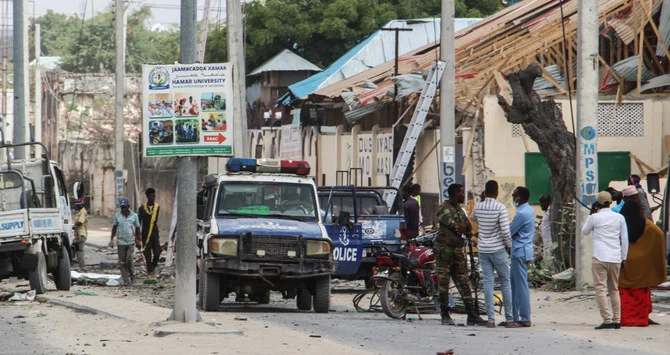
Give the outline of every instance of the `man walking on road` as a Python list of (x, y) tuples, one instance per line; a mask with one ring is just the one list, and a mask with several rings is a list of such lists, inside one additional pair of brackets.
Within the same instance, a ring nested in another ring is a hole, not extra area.
[(438, 269), (439, 291), (438, 301), (441, 309), (441, 324), (446, 325), (455, 325), (454, 321), (450, 318), (449, 295), (450, 276), (452, 278), (465, 304), (468, 325), (484, 325), (488, 324), (476, 312), (468, 278), (467, 261), (463, 251), (464, 243), (464, 235), (470, 238), (472, 229), (471, 225), (461, 205), (465, 199), (464, 187), (459, 184), (451, 184), (448, 189), (449, 199), (440, 206), (438, 214), (439, 230), (434, 250)]
[[(597, 302), (604, 322), (600, 325), (594, 329), (620, 329), (621, 313), (621, 306), (618, 285), (620, 272), (624, 267), (628, 252), (628, 233), (625, 219), (621, 214), (613, 212), (609, 209), (613, 199), (608, 192), (602, 191), (597, 196), (597, 202), (600, 208), (596, 213), (592, 213), (587, 219), (582, 229), (582, 235), (593, 234), (593, 247), (592, 270)], [(612, 307), (610, 312), (607, 301), (607, 294), (609, 294)]]
[(85, 259), (85, 254), (84, 249), (88, 234), (88, 217), (86, 208), (84, 206), (84, 197), (75, 201), (75, 207), (78, 211), (74, 218), (74, 240), (76, 248), (76, 256), (80, 271), (85, 273), (87, 270)]
[(129, 208), (130, 204), (128, 199), (122, 198), (120, 202), (121, 211), (116, 213), (113, 219), (113, 226), (109, 245), (113, 247), (113, 239), (117, 236), (118, 254), (119, 263), (123, 281), (125, 286), (132, 286), (135, 280), (133, 262), (134, 246), (141, 247), (140, 232), (140, 223), (137, 215)]
[(508, 264), (508, 257), (511, 246), (508, 211), (504, 204), (496, 201), (499, 191), (498, 183), (492, 179), (485, 184), (485, 197), (483, 201), (476, 204), (471, 217), (473, 221), (477, 222), (479, 230), (478, 235), (478, 254), (483, 276), (486, 310), (488, 321), (487, 327), (495, 328), (494, 295), (494, 269), (498, 276), (503, 296), (503, 301), (505, 312), (505, 319), (504, 326), (508, 328), (518, 328), (512, 317), (512, 301), (510, 279), (510, 272)]
[(146, 260), (147, 272), (147, 280), (152, 281), (156, 280), (155, 270), (160, 259), (161, 249), (159, 234), (157, 223), (159, 212), (159, 206), (155, 201), (155, 189), (150, 187), (144, 192), (147, 198), (147, 202), (139, 208), (137, 214), (139, 218), (141, 226), (142, 242), (142, 252)]
[(535, 228), (535, 213), (528, 203), (530, 193), (528, 189), (522, 186), (518, 186), (514, 191), (512, 195), (516, 209), (516, 214), (510, 226), (510, 233), (512, 237), (511, 267), (510, 274), (512, 290), (512, 314), (515, 322), (522, 327), (531, 327), (530, 310), (530, 296), (528, 284), (528, 276), (527, 267), (529, 262), (533, 261), (533, 239)]

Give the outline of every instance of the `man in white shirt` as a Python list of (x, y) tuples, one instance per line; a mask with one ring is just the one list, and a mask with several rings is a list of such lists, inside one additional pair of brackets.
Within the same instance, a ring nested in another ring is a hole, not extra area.
[[(624, 217), (620, 214), (613, 212), (609, 208), (612, 202), (612, 197), (608, 192), (602, 191), (597, 196), (599, 210), (588, 217), (582, 229), (582, 235), (593, 234), (593, 247), (592, 270), (597, 302), (604, 322), (594, 329), (620, 329), (621, 309), (618, 282), (620, 271), (624, 266), (628, 250), (628, 236), (626, 223)], [(610, 311), (607, 302), (607, 292), (611, 298), (612, 310)]]
[(544, 213), (542, 218), (540, 227), (543, 245), (543, 258), (545, 263), (545, 267), (549, 268), (551, 261), (551, 246), (552, 242), (551, 231), (550, 208), (551, 202), (551, 198), (548, 194), (544, 194), (539, 197), (539, 203)]
[(499, 191), (498, 183), (494, 179), (485, 183), (485, 199), (475, 205), (471, 217), (474, 222), (478, 223), (478, 253), (484, 284), (485, 302), (487, 317), (487, 327), (496, 327), (494, 307), (494, 269), (499, 279), (503, 298), (505, 322), (501, 324), (507, 328), (515, 328), (519, 327), (514, 321), (512, 310), (512, 301), (510, 271), (508, 258), (511, 251), (512, 243), (510, 231), (508, 212), (504, 204), (496, 201)]

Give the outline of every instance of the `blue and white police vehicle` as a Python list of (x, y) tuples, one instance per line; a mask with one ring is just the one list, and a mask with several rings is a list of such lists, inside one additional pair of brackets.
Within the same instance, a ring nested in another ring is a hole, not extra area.
[(231, 158), (226, 165), (226, 173), (207, 176), (198, 197), (199, 295), (201, 308), (208, 311), (217, 310), (222, 300), (232, 294), (249, 296), (250, 300), (263, 304), (270, 302), (270, 290), (281, 292), (285, 299), (296, 298), (298, 309), (325, 313), (329, 312), (331, 277), (333, 270), (332, 243), (323, 224), (316, 186), (312, 178), (308, 176), (310, 168), (306, 161)]

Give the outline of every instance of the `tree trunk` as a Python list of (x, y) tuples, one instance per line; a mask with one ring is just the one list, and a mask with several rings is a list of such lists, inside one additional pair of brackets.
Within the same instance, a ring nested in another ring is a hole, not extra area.
[(553, 99), (542, 101), (538, 94), (532, 89), (536, 78), (542, 75), (541, 68), (535, 64), (531, 64), (524, 70), (509, 74), (507, 78), (513, 92), (513, 101), (511, 105), (500, 95), (498, 97), (499, 103), (506, 113), (508, 123), (521, 124), (526, 134), (537, 144), (541, 154), (545, 157), (551, 173), (551, 184), (553, 191), (551, 210), (552, 241), (559, 242), (559, 233), (560, 211), (564, 204), (570, 201), (573, 197), (576, 186), (576, 165), (575, 138), (573, 134), (568, 131), (563, 120), (562, 113)]

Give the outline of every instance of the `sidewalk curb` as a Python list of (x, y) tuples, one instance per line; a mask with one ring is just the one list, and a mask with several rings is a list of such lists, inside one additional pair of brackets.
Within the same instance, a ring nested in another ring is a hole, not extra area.
[(154, 332), (154, 336), (159, 337), (164, 337), (170, 335), (182, 334), (183, 335), (195, 335), (193, 334), (202, 335), (200, 334), (209, 335), (225, 335), (229, 334), (240, 335), (244, 335), (243, 331), (234, 329), (230, 330), (199, 331), (177, 330), (166, 330), (156, 329)]
[(109, 318), (113, 318), (123, 320), (132, 323), (136, 323), (134, 320), (118, 316), (104, 311), (81, 305), (75, 303), (57, 299), (51, 298), (47, 296), (41, 295), (37, 295), (35, 300), (44, 303), (48, 303), (57, 305), (72, 309), (76, 312), (81, 313), (97, 315), (101, 315)]

